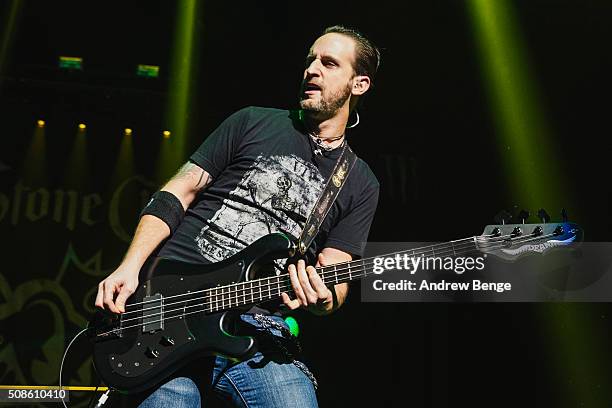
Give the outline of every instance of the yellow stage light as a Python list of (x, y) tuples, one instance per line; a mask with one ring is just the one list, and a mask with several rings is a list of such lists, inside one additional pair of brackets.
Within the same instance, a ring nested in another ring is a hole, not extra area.
[(45, 127), (45, 123), (46, 124), (44, 120), (39, 120), (37, 121), (37, 125), (40, 129), (41, 128)]
[(124, 131), (124, 135), (126, 136), (130, 136), (132, 133), (132, 129), (128, 128), (125, 128)]
[(78, 127), (80, 130), (84, 130), (86, 129), (86, 125), (84, 123), (80, 123), (78, 126)]
[(171, 132), (167, 130), (164, 130), (163, 133), (163, 137), (167, 139), (171, 136)]

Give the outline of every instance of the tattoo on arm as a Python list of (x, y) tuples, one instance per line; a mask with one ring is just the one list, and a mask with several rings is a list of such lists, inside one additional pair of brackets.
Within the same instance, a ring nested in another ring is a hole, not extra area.
[(209, 185), (213, 178), (209, 174), (200, 167), (193, 163), (187, 162), (181, 167), (174, 178), (189, 179), (193, 181), (198, 180), (195, 184), (195, 190), (198, 191), (204, 188)]
[[(204, 171), (202, 171), (200, 175), (200, 177), (196, 185), (196, 186), (198, 189), (202, 181), (202, 179), (204, 175)], [(208, 183), (208, 180), (207, 181)]]

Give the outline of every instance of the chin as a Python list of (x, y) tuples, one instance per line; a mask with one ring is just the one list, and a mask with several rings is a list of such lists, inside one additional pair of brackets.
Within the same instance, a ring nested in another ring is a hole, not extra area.
[(320, 101), (316, 101), (311, 99), (303, 99), (300, 101), (300, 105), (301, 109), (315, 113), (322, 111)]

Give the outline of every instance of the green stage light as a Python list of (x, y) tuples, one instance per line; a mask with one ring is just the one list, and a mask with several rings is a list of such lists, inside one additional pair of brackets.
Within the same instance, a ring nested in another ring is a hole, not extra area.
[(195, 0), (181, 0), (176, 2), (177, 12), (171, 60), (168, 71), (168, 101), (164, 125), (165, 129), (172, 129), (172, 137), (164, 135), (158, 159), (158, 168), (157, 181), (161, 183), (171, 177), (186, 160), (187, 156), (187, 139), (190, 132), (194, 115), (194, 99), (193, 91), (196, 87), (197, 77), (200, 73), (198, 67), (198, 50), (197, 41), (202, 37), (198, 34), (197, 17), (199, 12), (198, 5), (202, 3)]
[[(495, 125), (501, 161), (505, 166), (508, 187), (517, 204), (533, 209), (543, 207), (554, 210), (563, 206), (575, 209), (571, 188), (563, 181), (568, 179), (562, 170), (554, 141), (554, 131), (546, 117), (544, 101), (539, 92), (535, 74), (532, 68), (527, 43), (522, 37), (520, 21), (516, 16), (513, 3), (508, 0), (471, 0), (466, 3), (474, 30), (474, 37), (479, 49), (479, 56)], [(563, 371), (563, 376), (576, 382), (575, 386), (564, 389), (565, 399), (571, 401), (571, 406), (605, 406), (602, 396), (608, 390), (596, 390), (592, 384), (609, 382), (609, 375), (604, 371), (606, 366), (596, 356), (605, 354), (605, 350), (598, 342), (600, 335), (593, 331), (597, 328), (585, 323), (592, 314), (589, 304), (582, 307), (576, 304), (540, 305), (537, 310), (541, 315), (542, 327), (546, 328), (551, 339), (550, 353), (557, 358), (555, 370)], [(576, 348), (576, 344), (589, 345)]]
[(0, 18), (0, 86), (2, 82), (4, 71), (8, 61), (6, 60), (10, 59), (12, 48), (15, 38), (15, 34), (18, 29), (21, 12), (24, 1), (22, 0), (3, 1), (6, 13), (3, 18)]
[(500, 157), (505, 168), (509, 190), (517, 205), (534, 209), (543, 207), (556, 212), (563, 207), (575, 209), (567, 190), (559, 181), (566, 179), (559, 168), (555, 147), (552, 142), (553, 132), (545, 115), (546, 111), (529, 55), (529, 51), (520, 29), (520, 22), (516, 16), (512, 2), (505, 0), (494, 1), (484, 0), (471, 0), (466, 3), (474, 30), (474, 37), (479, 49), (479, 54), (485, 85), (489, 95), (491, 113), (495, 123)]
[(82, 70), (83, 68), (83, 59), (80, 57), (74, 57), (60, 56), (59, 59), (59, 67), (60, 69), (71, 70)]
[(159, 70), (160, 68), (159, 66), (149, 65), (144, 65), (140, 64), (139, 66), (138, 64), (136, 75), (140, 77), (153, 78), (158, 78), (159, 74)]

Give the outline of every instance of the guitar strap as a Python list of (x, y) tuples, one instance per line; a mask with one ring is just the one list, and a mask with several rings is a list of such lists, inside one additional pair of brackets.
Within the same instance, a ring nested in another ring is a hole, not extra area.
[(308, 217), (304, 226), (297, 245), (300, 254), (304, 255), (317, 234), (321, 225), (336, 199), (356, 161), (357, 157), (347, 143), (344, 143), (343, 149), (327, 182), (319, 198)]

